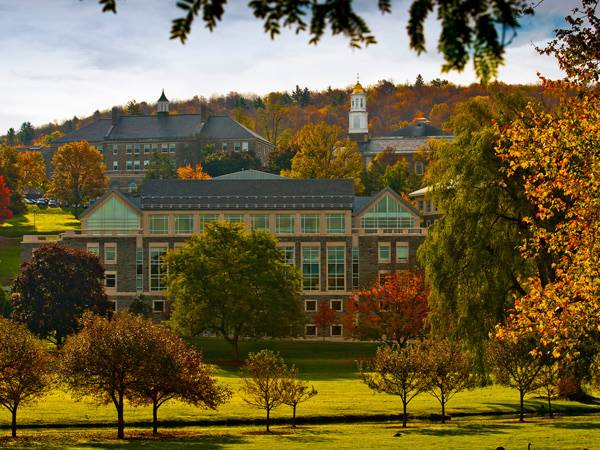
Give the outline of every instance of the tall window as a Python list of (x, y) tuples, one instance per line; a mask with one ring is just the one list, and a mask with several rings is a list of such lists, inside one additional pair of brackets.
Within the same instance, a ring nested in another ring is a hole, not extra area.
[(176, 149), (176, 144), (174, 143), (169, 143), (169, 152), (171, 153), (175, 153)]
[(328, 214), (327, 217), (327, 233), (345, 233), (345, 214)]
[(419, 161), (416, 161), (414, 165), (415, 173), (420, 176), (424, 174), (423, 162)]
[(328, 290), (345, 290), (345, 247), (327, 247), (327, 267), (328, 279), (327, 277)]
[(282, 251), (284, 258), (284, 262), (289, 265), (291, 266), (295, 266), (295, 250), (294, 246), (282, 246), (284, 247), (280, 247)]
[(251, 224), (252, 230), (259, 230), (268, 231), (269, 229), (269, 216), (267, 215), (252, 215), (251, 218)]
[(233, 223), (242, 223), (243, 221), (243, 215), (239, 214), (225, 214), (224, 219), (226, 222)]
[(362, 217), (361, 222), (362, 229), (388, 229), (413, 228), (414, 218), (400, 202), (388, 195), (385, 195)]
[(113, 155), (118, 155), (118, 144), (113, 144), (112, 148), (113, 150)]
[(137, 248), (136, 251), (136, 291), (143, 291), (143, 248)]
[(116, 264), (117, 262), (117, 249), (116, 244), (105, 244), (104, 249), (104, 260), (105, 264)]
[(302, 261), (303, 283), (303, 289), (306, 291), (320, 290), (320, 247), (302, 247)]
[(149, 154), (151, 150), (151, 145), (149, 144), (144, 144), (144, 154)]
[(104, 281), (106, 289), (115, 290), (117, 289), (117, 273), (113, 271), (114, 272), (105, 272), (105, 277)]
[(168, 144), (164, 143), (162, 144), (161, 145), (161, 152), (164, 153), (168, 153)]
[(352, 289), (358, 289), (359, 287), (359, 248), (357, 247), (353, 247), (352, 250)]
[(320, 219), (319, 215), (315, 214), (306, 214), (301, 216), (301, 227), (302, 233), (309, 234), (318, 234), (320, 230)]
[(114, 171), (118, 171), (119, 169), (119, 165), (118, 161), (113, 161), (113, 169)]
[(133, 170), (133, 161), (129, 160), (127, 160), (126, 163), (126, 170), (129, 171)]
[(241, 143), (239, 142), (234, 142), (234, 151), (236, 152), (240, 152), (241, 148)]
[(409, 256), (409, 247), (408, 242), (397, 242), (396, 245), (396, 261), (399, 262), (403, 263), (408, 262)]
[(126, 144), (126, 154), (132, 154), (133, 145), (131, 144)]
[(289, 234), (294, 233), (294, 215), (288, 214), (278, 214), (276, 217), (276, 233), (281, 234)]
[(175, 232), (178, 234), (191, 234), (193, 231), (193, 215), (176, 215), (175, 218)]
[(151, 215), (150, 218), (150, 234), (168, 234), (168, 215)]
[(141, 144), (137, 143), (135, 144), (134, 145), (134, 153), (135, 155), (139, 155), (140, 154)]
[(242, 142), (242, 151), (247, 152), (249, 149), (249, 145), (247, 141), (243, 141), (245, 142)]
[(204, 232), (205, 226), (210, 223), (216, 222), (218, 220), (218, 216), (213, 214), (214, 215), (200, 215), (200, 217), (199, 228), (201, 233)]
[(391, 247), (389, 242), (380, 242), (378, 245), (378, 262), (381, 263), (390, 263), (391, 259), (390, 260)]
[(163, 263), (163, 258), (167, 251), (167, 247), (152, 247), (149, 249), (150, 265), (149, 263), (150, 275), (150, 291), (160, 291), (165, 289), (164, 283), (163, 276), (167, 273), (166, 268)]

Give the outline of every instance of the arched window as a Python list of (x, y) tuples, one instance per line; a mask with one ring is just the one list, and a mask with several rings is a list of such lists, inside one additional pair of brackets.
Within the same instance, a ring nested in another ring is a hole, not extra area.
[(361, 221), (361, 227), (364, 229), (389, 229), (414, 228), (414, 217), (405, 207), (402, 203), (398, 201), (390, 195), (385, 195), (362, 216)]
[(130, 193), (138, 192), (137, 191), (137, 183), (134, 181), (130, 181), (128, 185), (128, 189)]

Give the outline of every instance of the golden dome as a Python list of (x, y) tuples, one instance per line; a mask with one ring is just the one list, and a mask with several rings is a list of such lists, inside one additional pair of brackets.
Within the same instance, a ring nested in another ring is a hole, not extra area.
[(357, 82), (354, 87), (352, 93), (353, 94), (360, 94), (365, 92), (362, 86), (359, 82)]

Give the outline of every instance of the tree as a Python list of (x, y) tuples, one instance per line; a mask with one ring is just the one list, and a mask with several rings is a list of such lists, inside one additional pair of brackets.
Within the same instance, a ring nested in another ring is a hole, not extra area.
[(8, 129), (6, 136), (6, 144), (9, 146), (13, 146), (17, 144), (17, 137), (14, 127), (13, 129), (12, 127)]
[(178, 177), (179, 179), (188, 180), (204, 180), (212, 178), (206, 173), (203, 170), (202, 164), (200, 162), (193, 168), (188, 163), (185, 167), (180, 167), (177, 169)]
[(156, 153), (152, 155), (146, 168), (144, 178), (147, 179), (177, 179), (177, 172), (174, 160), (170, 156), (165, 154)]
[(402, 399), (403, 410), (402, 428), (406, 428), (407, 422), (407, 407), (412, 399), (427, 389), (426, 375), (425, 371), (427, 367), (426, 353), (421, 342), (401, 347), (396, 346), (392, 347), (387, 346), (379, 347), (373, 360), (367, 364), (359, 364), (360, 378), (372, 390), (398, 396)]
[(317, 313), (313, 317), (313, 321), (315, 326), (319, 329), (324, 341), (325, 339), (326, 333), (330, 326), (336, 323), (337, 317), (336, 312), (330, 307), (328, 303), (324, 302), (320, 302), (318, 308)]
[(127, 309), (129, 313), (143, 317), (149, 320), (152, 316), (152, 308), (149, 302), (145, 301), (142, 294), (136, 296), (129, 305)]
[(0, 174), (0, 224), (6, 220), (11, 218), (13, 214), (10, 208), (10, 191), (6, 185), (4, 179)]
[(128, 115), (141, 115), (142, 113), (140, 106), (135, 100), (132, 100), (127, 103), (126, 108), (125, 108)]
[(366, 191), (372, 193), (377, 192), (387, 187), (389, 187), (399, 193), (409, 193), (418, 188), (420, 184), (420, 179), (413, 170), (409, 169), (408, 162), (404, 156), (396, 154), (394, 150), (388, 147), (382, 152), (377, 154), (369, 164), (365, 176)]
[(285, 399), (284, 391), (282, 387), (283, 380), (289, 376), (289, 370), (283, 359), (278, 353), (266, 349), (255, 353), (250, 353), (243, 369), (244, 373), (243, 384), (242, 389), (244, 401), (250, 405), (266, 411), (266, 431), (270, 433), (270, 414), (273, 409), (283, 404)]
[(82, 204), (103, 194), (108, 186), (108, 179), (105, 175), (105, 167), (102, 154), (86, 141), (78, 141), (65, 144), (58, 149), (52, 159), (53, 173), (49, 189), (49, 193), (59, 200), (71, 204)]
[(20, 171), (21, 187), (25, 190), (29, 191), (38, 190), (42, 190), (47, 183), (46, 166), (43, 156), (39, 151), (18, 152), (18, 163)]
[(423, 333), (428, 310), (428, 294), (425, 284), (423, 275), (410, 272), (399, 272), (392, 275), (387, 276), (383, 284), (378, 284), (355, 293), (349, 300), (344, 319), (344, 327), (356, 338), (366, 340), (382, 340), (389, 343), (394, 343), (400, 347), (404, 347), (410, 339), (416, 338)]
[(55, 130), (50, 133), (43, 135), (36, 139), (35, 143), (38, 145), (45, 146), (52, 146), (56, 141), (65, 136), (65, 135), (62, 131), (58, 130)]
[(415, 81), (414, 87), (419, 88), (421, 88), (425, 86), (424, 80), (421, 74), (418, 74)]
[(18, 153), (15, 148), (0, 144), (0, 173), (4, 180), (6, 186), (10, 192), (10, 208), (13, 214), (20, 214), (26, 210), (24, 203), (23, 203), (20, 172), (18, 164)]
[(303, 326), (304, 318), (299, 299), (302, 278), (296, 269), (286, 264), (273, 236), (261, 231), (246, 232), (240, 224), (215, 223), (206, 225), (203, 235), (191, 237), (183, 247), (167, 255), (166, 260), (169, 269), (167, 279), (167, 296), (172, 299), (172, 319), (174, 326), (185, 334), (195, 335), (208, 330), (222, 336), (232, 345), (235, 357), (239, 359), (238, 341), (241, 336), (265, 336), (278, 337), (294, 335)]
[(31, 145), (35, 136), (35, 132), (33, 127), (30, 122), (24, 122), (21, 126), (18, 135), (19, 140), (23, 146), (27, 146)]
[(278, 174), (283, 171), (289, 171), (291, 168), (292, 160), (296, 154), (298, 150), (295, 145), (286, 145), (288, 146), (281, 147), (270, 153), (269, 156), (268, 166), (271, 171)]
[(560, 376), (559, 363), (552, 358), (549, 358), (542, 367), (539, 374), (539, 383), (540, 387), (538, 389), (546, 397), (548, 405), (549, 417), (553, 418), (554, 416), (552, 408), (552, 399), (557, 396), (559, 392)]
[(534, 354), (538, 344), (538, 337), (532, 334), (524, 334), (515, 339), (511, 336), (504, 338), (493, 338), (488, 347), (488, 358), (497, 382), (512, 388), (518, 389), (520, 402), (519, 421), (524, 422), (524, 408), (523, 404), (525, 395), (538, 389), (542, 386), (540, 376), (544, 363), (543, 359)]
[(41, 396), (48, 386), (50, 381), (49, 356), (42, 345), (23, 327), (0, 316), (0, 405), (6, 408), (11, 414), (12, 419), (11, 423), (12, 437), (17, 437), (17, 413), (20, 406), (34, 401)]
[(62, 345), (66, 337), (79, 329), (79, 321), (85, 311), (89, 310), (102, 315), (108, 310), (108, 303), (102, 282), (104, 275), (104, 269), (97, 256), (82, 250), (57, 244), (44, 244), (34, 251), (30, 260), (23, 263), (14, 283), (12, 300), (14, 320), (23, 323), (37, 336), (48, 340), (58, 347)]
[(6, 293), (3, 288), (0, 288), (0, 317), (6, 318), (9, 319), (12, 313), (12, 306), (10, 301)]
[(261, 162), (253, 153), (249, 152), (221, 151), (211, 153), (204, 158), (203, 164), (205, 172), (210, 176), (217, 176), (221, 175), (249, 169), (256, 169), (261, 167)]
[(460, 343), (450, 341), (446, 338), (441, 339), (431, 339), (427, 341), (427, 345), (426, 368), (425, 367), (427, 390), (430, 394), (437, 399), (441, 407), (441, 417), (442, 423), (445, 423), (445, 409), (447, 404), (455, 394), (471, 387), (472, 386), (471, 369), (471, 361), (469, 355), (462, 350)]
[(142, 363), (136, 376), (136, 380), (132, 385), (126, 396), (134, 405), (152, 405), (153, 417), (153, 434), (158, 435), (158, 409), (168, 401), (175, 399), (199, 407), (215, 409), (221, 404), (225, 403), (231, 396), (229, 389), (218, 385), (213, 375), (213, 369), (208, 365), (204, 363), (199, 352), (191, 348), (180, 338), (161, 325), (154, 324), (147, 322), (146, 330), (152, 343), (153, 355), (147, 355), (148, 359)]
[(260, 108), (257, 115), (257, 123), (265, 138), (273, 144), (277, 148), (279, 144), (279, 136), (281, 132), (281, 124), (287, 112), (287, 108), (284, 107), (282, 103), (281, 96), (273, 93), (264, 98), (263, 107)]
[(308, 382), (298, 379), (298, 370), (294, 367), (292, 367), (281, 381), (280, 387), (283, 397), (283, 404), (292, 407), (293, 411), (292, 422), (292, 427), (296, 429), (296, 412), (299, 404), (309, 400), (318, 393), (314, 386), (309, 386)]
[(295, 178), (305, 178), (352, 179), (358, 192), (364, 188), (361, 180), (364, 169), (361, 155), (355, 142), (343, 137), (341, 128), (323, 123), (305, 125), (294, 138), (299, 149), (292, 161), (291, 170), (282, 172), (283, 175)]

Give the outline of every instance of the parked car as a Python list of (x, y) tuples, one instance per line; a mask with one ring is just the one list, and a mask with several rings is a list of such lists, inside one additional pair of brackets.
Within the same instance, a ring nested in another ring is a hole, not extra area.
[(48, 200), (44, 198), (41, 198), (36, 201), (37, 206), (42, 207), (47, 207), (48, 205)]
[(36, 204), (36, 200), (29, 198), (25, 197), (24, 200), (25, 203), (29, 205), (32, 205)]
[(51, 207), (55, 208), (59, 207), (59, 205), (57, 201), (53, 199), (50, 199), (48, 202), (48, 206)]

